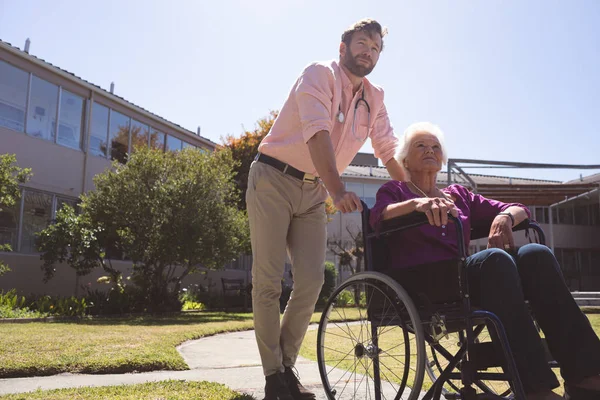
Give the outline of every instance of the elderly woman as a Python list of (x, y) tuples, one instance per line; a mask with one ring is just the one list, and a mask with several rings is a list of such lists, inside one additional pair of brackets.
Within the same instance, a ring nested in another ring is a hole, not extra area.
[(389, 246), (391, 267), (385, 272), (397, 279), (413, 293), (423, 293), (434, 302), (447, 295), (453, 286), (447, 282), (457, 281), (455, 268), (444, 268), (443, 260), (454, 259), (458, 256), (456, 232), (452, 225), (448, 226), (448, 213), (460, 218), (464, 227), (465, 243), (469, 243), (470, 228), (490, 227), (487, 249), (467, 258), (472, 304), (496, 314), (504, 325), (520, 376), (528, 399), (560, 399), (552, 390), (560, 385), (547, 363), (542, 343), (525, 302), (527, 298), (539, 324), (545, 334), (551, 352), (560, 365), (566, 391), (565, 397), (573, 399), (600, 399), (600, 341), (573, 299), (563, 280), (555, 257), (547, 247), (536, 244), (528, 244), (518, 249), (514, 248), (512, 227), (529, 218), (529, 210), (521, 204), (507, 204), (475, 194), (460, 185), (451, 185), (440, 190), (436, 184), (437, 174), (447, 159), (443, 144), (443, 134), (437, 126), (429, 123), (418, 123), (410, 126), (405, 132), (403, 146), (396, 157), (407, 173), (407, 182), (389, 181), (378, 190), (376, 203), (371, 212), (371, 225), (377, 230), (381, 221), (415, 212), (425, 213), (430, 224), (394, 235), (390, 240), (397, 241), (402, 246)]

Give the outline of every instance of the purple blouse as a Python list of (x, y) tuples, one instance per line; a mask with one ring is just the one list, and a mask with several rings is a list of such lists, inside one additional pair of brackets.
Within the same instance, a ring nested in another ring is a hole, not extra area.
[[(453, 224), (449, 222), (450, 224), (439, 227), (427, 224), (420, 227), (393, 234), (389, 239), (400, 245), (396, 246), (389, 246), (390, 258), (393, 267), (407, 267), (455, 258), (459, 255), (456, 237), (456, 230)], [(463, 226), (465, 243), (468, 247), (471, 228), (489, 231), (492, 222), (498, 213), (512, 206), (523, 207), (530, 218), (530, 212), (524, 205), (517, 203), (505, 203), (487, 198), (471, 192), (462, 186), (455, 184), (441, 190), (447, 195), (454, 200)], [(376, 202), (370, 213), (370, 223), (373, 229), (378, 229), (382, 220), (383, 212), (387, 205), (421, 197), (411, 192), (407, 184), (399, 181), (389, 181), (377, 191)]]

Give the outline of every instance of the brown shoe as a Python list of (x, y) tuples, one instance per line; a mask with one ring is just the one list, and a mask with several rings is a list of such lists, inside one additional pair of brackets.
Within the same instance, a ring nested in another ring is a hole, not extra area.
[(283, 373), (279, 372), (275, 374), (266, 377), (265, 394), (264, 400), (295, 400), (290, 393), (287, 384), (286, 379)]
[(285, 367), (285, 377), (287, 381), (289, 390), (294, 400), (315, 400), (316, 398), (315, 394), (309, 391), (300, 383), (297, 371), (294, 371), (293, 367)]

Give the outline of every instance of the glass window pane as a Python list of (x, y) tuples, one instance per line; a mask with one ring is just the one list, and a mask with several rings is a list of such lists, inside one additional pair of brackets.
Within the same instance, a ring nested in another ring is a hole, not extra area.
[(182, 149), (191, 148), (195, 147), (189, 143), (188, 143), (184, 141), (182, 141)]
[(111, 160), (116, 160), (122, 163), (126, 163), (129, 143), (129, 117), (115, 111), (111, 109), (109, 132), (110, 148), (111, 148), (110, 152)]
[(14, 206), (10, 207), (2, 206), (0, 212), (0, 245), (9, 244), (14, 252), (17, 250), (18, 229), (19, 221), (20, 199)]
[(559, 219), (559, 223), (562, 224), (573, 224), (573, 211), (572, 206), (568, 205), (564, 207), (558, 208)]
[(574, 223), (578, 225), (589, 225), (589, 218), (588, 211), (589, 207), (586, 205), (579, 205), (574, 208), (575, 219)]
[(150, 148), (164, 150), (165, 144), (165, 134), (154, 129), (153, 128), (150, 137)]
[(365, 183), (364, 186), (364, 197), (363, 199), (369, 208), (371, 208), (375, 205), (376, 199), (376, 194), (380, 186), (381, 185), (373, 184), (369, 184)]
[(145, 125), (138, 121), (131, 119), (131, 147), (130, 152), (134, 152), (136, 148), (143, 147), (148, 147), (148, 141), (149, 129), (147, 125)]
[(36, 192), (24, 191), (23, 230), (21, 240), (21, 252), (26, 253), (32, 253), (37, 251), (36, 246), (36, 233), (46, 228), (50, 222), (52, 214), (52, 196), (47, 194)]
[[(589, 206), (590, 208), (590, 224), (594, 226), (600, 226), (600, 208), (598, 204), (593, 204)], [(600, 264), (599, 267), (600, 269)]]
[(59, 198), (57, 197), (55, 214), (56, 216), (56, 211), (58, 211), (63, 208), (64, 205), (70, 205), (77, 213), (77, 207), (78, 201), (73, 199)]
[(181, 140), (170, 135), (167, 135), (167, 139), (166, 148), (167, 151), (177, 151), (181, 150), (182, 142)]
[(61, 95), (61, 100), (59, 124), (57, 142), (62, 145), (77, 149), (81, 149), (81, 140), (83, 127), (84, 113), (84, 99), (63, 89)]
[(48, 82), (34, 75), (32, 79), (29, 108), (27, 116), (27, 134), (47, 140), (54, 141), (53, 133), (55, 132), (54, 124), (56, 123), (57, 104), (58, 96), (58, 86)]
[(0, 60), (0, 126), (22, 132), (24, 131), (26, 103), (28, 80), (28, 73)]
[(361, 183), (346, 182), (346, 190), (352, 192), (353, 192), (359, 197), (362, 199), (364, 196), (363, 187), (365, 186)]
[(107, 143), (108, 127), (109, 109), (106, 107), (94, 102), (92, 109), (91, 123), (90, 144), (89, 148), (90, 154), (102, 156), (106, 157), (107, 151)]
[(547, 207), (536, 207), (535, 210), (535, 220), (539, 223), (549, 223), (549, 212)]

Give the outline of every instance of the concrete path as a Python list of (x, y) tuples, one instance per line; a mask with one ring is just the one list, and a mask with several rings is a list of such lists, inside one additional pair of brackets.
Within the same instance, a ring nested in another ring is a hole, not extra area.
[[(245, 331), (217, 335), (187, 342), (179, 346), (178, 350), (190, 368), (186, 371), (161, 371), (142, 373), (99, 375), (65, 374), (43, 377), (0, 379), (0, 394), (21, 393), (43, 389), (41, 390), (89, 386), (103, 386), (140, 383), (170, 379), (196, 381), (208, 381), (221, 383), (237, 391), (250, 394), (259, 400), (264, 396), (264, 378), (253, 331)], [(296, 367), (304, 385), (316, 393), (318, 400), (327, 400), (321, 384), (317, 363), (299, 357)], [(337, 370), (330, 375), (332, 381), (343, 377), (345, 371)], [(349, 388), (347, 396), (337, 397), (341, 400), (351, 398)]]

